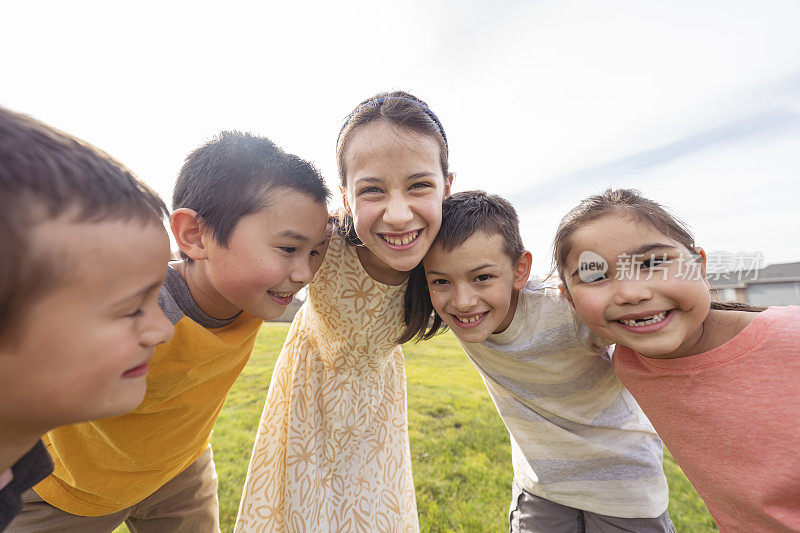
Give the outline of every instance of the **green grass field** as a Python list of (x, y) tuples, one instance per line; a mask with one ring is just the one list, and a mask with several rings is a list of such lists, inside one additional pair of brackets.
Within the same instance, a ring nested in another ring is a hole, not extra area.
[[(506, 531), (512, 473), (508, 435), (477, 372), (461, 350), (452, 334), (448, 333), (433, 340), (404, 346), (407, 364), (410, 439), (421, 531), (440, 532), (469, 532)], [(289, 325), (269, 323), (262, 328), (252, 358), (231, 392), (214, 430), (213, 443), (215, 461), (220, 481), (219, 493), (222, 532), (232, 531), (256, 428), (261, 412), (274, 363)], [(678, 533), (699, 533), (718, 531), (701, 500), (669, 454), (665, 453), (665, 467), (670, 489), (670, 515)]]

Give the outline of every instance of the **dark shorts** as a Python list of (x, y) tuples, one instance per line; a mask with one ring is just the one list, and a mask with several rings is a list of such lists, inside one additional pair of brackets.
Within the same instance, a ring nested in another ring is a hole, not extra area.
[(23, 495), (24, 507), (22, 513), (12, 522), (5, 533), (108, 533), (124, 522), (132, 533), (220, 533), (217, 491), (217, 478), (210, 444), (203, 454), (182, 472), (151, 495), (133, 506), (113, 514), (95, 517), (86, 517), (73, 515), (55, 507), (44, 501), (31, 489)]
[(623, 518), (607, 516), (562, 505), (528, 493), (515, 482), (513, 486), (509, 520), (511, 533), (620, 533), (624, 532), (647, 533), (674, 533), (674, 529), (666, 511), (661, 516), (653, 518)]

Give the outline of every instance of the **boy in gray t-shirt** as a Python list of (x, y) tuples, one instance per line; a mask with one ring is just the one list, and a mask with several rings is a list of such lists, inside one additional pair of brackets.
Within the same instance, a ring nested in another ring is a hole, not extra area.
[(532, 255), (522, 247), (517, 216), (512, 206), (503, 199), (477, 191), (457, 193), (444, 202), (441, 230), (420, 268), (413, 273), (406, 302), (409, 328), (403, 337), (429, 338), (445, 326), (451, 328), (479, 372), (510, 434), (514, 475), (510, 520), (511, 531), (558, 533), (562, 531), (654, 532), (673, 531), (667, 512), (668, 492), (662, 465), (662, 444), (645, 415), (614, 374), (604, 342), (589, 331), (557, 288), (528, 280)]

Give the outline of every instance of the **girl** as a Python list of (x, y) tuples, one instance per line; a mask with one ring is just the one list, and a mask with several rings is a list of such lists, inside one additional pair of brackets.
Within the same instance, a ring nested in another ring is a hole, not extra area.
[(407, 430), (406, 383), (402, 351), (396, 340), (404, 329), (403, 302), (408, 272), (420, 263), (440, 228), (443, 201), (449, 194), (452, 177), (448, 170), (448, 146), (442, 124), (424, 102), (405, 92), (382, 93), (359, 104), (346, 120), (337, 143), (337, 157), (344, 207), (336, 224), (324, 261), (310, 286), (308, 300), (296, 315), (274, 370), (247, 475), (235, 531), (419, 531)]
[(610, 191), (588, 198), (564, 217), (555, 236), (554, 259), (564, 290), (584, 323), (597, 334), (617, 344), (612, 361), (618, 376), (638, 402), (700, 495), (722, 531), (800, 531), (800, 427), (797, 423), (797, 411), (800, 406), (800, 307), (773, 307), (765, 310), (738, 304), (712, 303), (705, 275), (705, 254), (684, 226), (658, 204), (630, 190)]

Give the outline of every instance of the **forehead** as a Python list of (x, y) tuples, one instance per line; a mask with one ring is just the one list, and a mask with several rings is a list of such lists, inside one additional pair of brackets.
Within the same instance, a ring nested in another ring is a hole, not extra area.
[(610, 215), (583, 225), (575, 231), (571, 239), (572, 243), (567, 259), (567, 264), (572, 264), (578, 261), (579, 255), (587, 250), (596, 253), (607, 259), (614, 258), (623, 253), (630, 253), (638, 247), (648, 244), (659, 243), (688, 252), (682, 244), (659, 231), (650, 224), (625, 215)]
[(378, 120), (358, 127), (350, 133), (344, 153), (344, 162), (348, 175), (365, 171), (388, 170), (397, 165), (416, 165), (424, 168), (428, 167), (440, 174), (440, 148), (438, 142), (432, 135), (420, 133), (384, 120)]
[(327, 223), (328, 216), (326, 204), (317, 200), (307, 193), (294, 189), (280, 188), (269, 191), (265, 206), (239, 219), (233, 229), (233, 233), (262, 234), (272, 234), (290, 231), (312, 238), (317, 236), (320, 224), (324, 227)]
[(41, 270), (48, 273), (50, 288), (43, 300), (68, 295), (68, 305), (77, 307), (81, 304), (94, 305), (98, 302), (108, 303), (141, 285), (156, 282), (164, 275), (169, 254), (169, 241), (163, 225), (156, 221), (145, 222), (136, 218), (103, 220), (95, 222), (74, 222), (60, 218), (39, 223), (31, 234), (32, 260), (38, 264)]
[(484, 232), (479, 232), (470, 236), (460, 245), (448, 251), (438, 242), (431, 247), (423, 262), (426, 269), (442, 272), (467, 272), (479, 265), (491, 262), (496, 263), (510, 259), (506, 254), (502, 236), (498, 234), (488, 235)]

